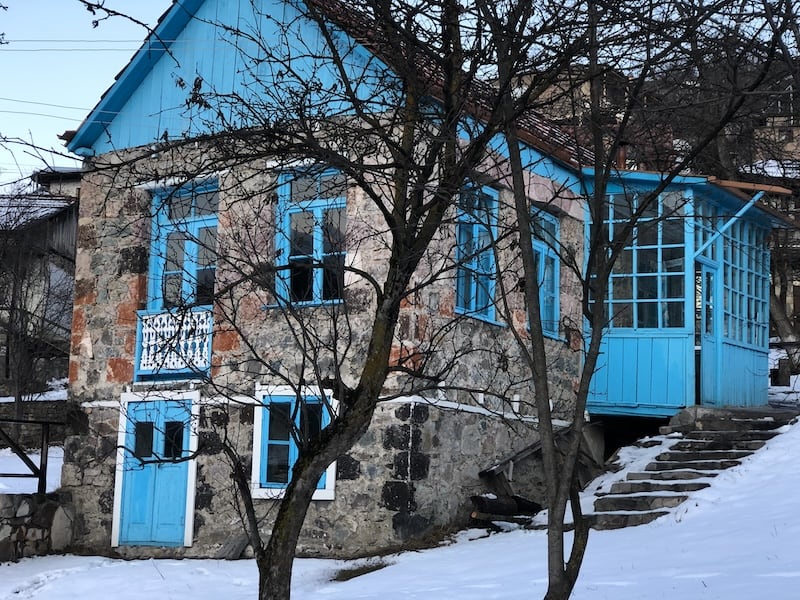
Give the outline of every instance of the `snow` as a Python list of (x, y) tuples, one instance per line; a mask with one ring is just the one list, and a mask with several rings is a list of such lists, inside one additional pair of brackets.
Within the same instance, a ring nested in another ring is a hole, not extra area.
[[(800, 447), (800, 424), (782, 428), (783, 433), (737, 467), (717, 475), (711, 487), (691, 494), (691, 499), (650, 525), (612, 531), (592, 531), (583, 568), (573, 596), (575, 600), (623, 600), (667, 598), (749, 600), (754, 598), (795, 599), (800, 581), (800, 521), (796, 514), (797, 492), (800, 488), (800, 470), (795, 467)], [(365, 560), (350, 562), (299, 558), (294, 565), (293, 592), (294, 600), (422, 599), (453, 600), (526, 599), (542, 597), (546, 586), (546, 532), (518, 530), (492, 535), (476, 529), (460, 533), (452, 544), (431, 550), (408, 552), (377, 559), (389, 564), (384, 568), (341, 583), (331, 579), (338, 570), (364, 564)], [(256, 597), (257, 575), (253, 561), (186, 560), (147, 560), (125, 561), (94, 557), (56, 556), (29, 559), (0, 567), (0, 599), (97, 600), (113, 595), (115, 600), (170, 598), (174, 600), (242, 600)], [(650, 448), (624, 450), (619, 459), (633, 469), (670, 440), (659, 436)], [(608, 475), (589, 486), (587, 495), (608, 484)]]
[[(23, 397), (23, 401), (65, 401), (67, 398), (67, 392), (68, 378), (61, 378), (48, 381), (48, 390), (42, 392)], [(14, 396), (4, 396), (0, 398), (0, 403), (10, 403), (15, 401)]]

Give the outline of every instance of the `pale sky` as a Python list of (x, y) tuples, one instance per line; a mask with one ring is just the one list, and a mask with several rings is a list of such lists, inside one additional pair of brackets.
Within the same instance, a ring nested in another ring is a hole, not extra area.
[[(41, 147), (65, 153), (62, 141), (56, 137), (66, 130), (77, 128), (132, 56), (148, 32), (142, 27), (120, 17), (101, 22), (97, 28), (92, 27), (93, 16), (76, 0), (0, 0), (9, 9), (0, 12), (0, 32), (5, 34), (6, 45), (0, 45), (0, 139), (20, 138)], [(29, 176), (32, 171), (53, 164), (61, 166), (79, 166), (79, 162), (51, 154), (36, 156), (34, 152), (17, 144), (0, 142), (0, 187)], [(171, 4), (171, 0), (106, 0), (106, 5), (153, 26), (159, 17)]]

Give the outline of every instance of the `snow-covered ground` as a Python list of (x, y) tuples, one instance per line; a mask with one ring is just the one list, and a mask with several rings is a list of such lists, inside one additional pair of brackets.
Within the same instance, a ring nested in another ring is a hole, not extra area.
[[(800, 451), (800, 425), (792, 425), (744, 463), (717, 476), (712, 487), (692, 494), (691, 500), (650, 525), (613, 531), (592, 531), (583, 569), (573, 598), (597, 600), (671, 599), (788, 600), (800, 597), (800, 520), (797, 515), (800, 474), (796, 461)], [(478, 529), (460, 533), (454, 543), (440, 548), (384, 557), (387, 567), (344, 582), (331, 581), (336, 572), (365, 562), (297, 559), (293, 582), (294, 600), (421, 599), (453, 600), (526, 599), (541, 597), (546, 587), (546, 533), (539, 531), (516, 531), (488, 536)], [(0, 566), (0, 599), (97, 600), (111, 596), (116, 600), (153, 599), (192, 600), (240, 600), (256, 598), (257, 574), (253, 561), (179, 560), (120, 561), (94, 557), (57, 556), (31, 559)], [(626, 460), (641, 461), (642, 456), (630, 452)]]

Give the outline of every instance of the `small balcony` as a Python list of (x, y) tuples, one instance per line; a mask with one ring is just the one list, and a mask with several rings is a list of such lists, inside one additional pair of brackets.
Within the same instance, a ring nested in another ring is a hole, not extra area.
[(190, 310), (170, 311), (138, 311), (137, 346), (135, 369), (135, 381), (145, 381), (181, 379), (208, 376), (211, 364), (211, 346), (213, 322), (211, 309), (206, 308), (195, 308)]

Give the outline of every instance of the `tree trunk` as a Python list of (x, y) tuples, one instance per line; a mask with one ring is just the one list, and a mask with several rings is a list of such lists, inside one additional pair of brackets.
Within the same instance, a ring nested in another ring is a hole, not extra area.
[(785, 304), (781, 303), (773, 291), (770, 295), (770, 316), (780, 339), (785, 345), (785, 350), (790, 361), (793, 373), (800, 371), (800, 335), (795, 331), (791, 321), (786, 313)]

